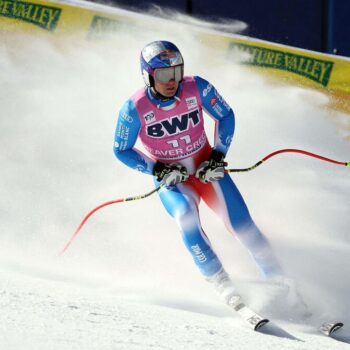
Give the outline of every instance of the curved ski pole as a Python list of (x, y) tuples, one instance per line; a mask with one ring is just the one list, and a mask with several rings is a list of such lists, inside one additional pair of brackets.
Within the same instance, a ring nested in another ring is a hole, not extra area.
[(161, 183), (161, 185), (157, 187), (151, 191), (142, 195), (113, 200), (103, 203), (96, 207), (87, 214), (81, 222), (75, 231), (70, 239), (66, 244), (60, 253), (61, 256), (66, 250), (67, 250), (82, 228), (89, 218), (96, 212), (102, 208), (113, 204), (143, 199), (148, 197), (160, 190), (160, 188), (164, 186)]
[[(247, 168), (235, 169), (227, 169), (224, 171), (228, 173), (239, 172), (247, 172), (253, 170), (266, 161), (271, 158), (279, 154), (284, 153), (298, 153), (315, 158), (338, 165), (342, 165), (350, 168), (350, 162), (344, 162), (338, 161), (319, 155), (306, 151), (298, 149), (282, 149), (269, 154), (252, 166)], [(97, 211), (102, 208), (112, 204), (119, 203), (136, 200), (143, 199), (148, 197), (154, 193), (160, 190), (163, 185), (161, 185), (146, 194), (137, 196), (120, 199), (112, 200), (104, 203), (98, 206), (92, 210), (85, 216), (72, 236), (63, 249), (60, 254), (61, 255), (67, 250), (82, 228), (89, 218)]]
[(297, 153), (305, 155), (311, 157), (316, 158), (320, 160), (332, 163), (338, 165), (342, 165), (350, 168), (350, 161), (346, 162), (339, 161), (329, 158), (313, 153), (304, 150), (296, 149), (282, 149), (276, 151), (269, 154), (252, 166), (247, 168), (235, 169), (228, 169), (224, 170), (228, 173), (239, 172), (247, 172), (253, 170), (260, 165), (269, 159), (279, 154), (284, 153)]

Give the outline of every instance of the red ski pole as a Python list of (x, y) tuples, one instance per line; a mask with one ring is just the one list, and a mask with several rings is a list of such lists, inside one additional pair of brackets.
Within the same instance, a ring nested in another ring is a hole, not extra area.
[(269, 154), (252, 166), (247, 168), (237, 169), (227, 169), (226, 171), (227, 173), (236, 172), (245, 172), (250, 171), (254, 169), (269, 159), (279, 154), (286, 153), (297, 153), (324, 161), (332, 163), (338, 165), (342, 165), (350, 168), (350, 161), (348, 162), (344, 162), (335, 160), (313, 153), (304, 150), (296, 149), (283, 149), (275, 151)]
[[(266, 161), (271, 158), (279, 154), (284, 153), (297, 153), (311, 157), (338, 165), (342, 165), (350, 168), (350, 161), (348, 162), (337, 161), (323, 156), (306, 151), (297, 149), (282, 149), (277, 151), (276, 151), (269, 154), (252, 166), (247, 168), (235, 169), (228, 169), (224, 170), (228, 173), (239, 172), (245, 172), (253, 170)], [(87, 221), (94, 213), (102, 208), (113, 204), (142, 199), (146, 198), (150, 196), (159, 190), (162, 186), (162, 184), (151, 191), (145, 194), (136, 196), (113, 200), (106, 202), (98, 206), (92, 210), (86, 215), (77, 228), (70, 239), (61, 251), (60, 255), (62, 255), (69, 247)]]
[(119, 199), (109, 201), (101, 204), (93, 209), (86, 215), (77, 228), (70, 239), (66, 244), (60, 253), (61, 256), (69, 247), (87, 221), (94, 213), (102, 208), (113, 204), (126, 202), (129, 201), (139, 200), (148, 197), (159, 190), (162, 186), (161, 184), (160, 186), (145, 194), (136, 196)]

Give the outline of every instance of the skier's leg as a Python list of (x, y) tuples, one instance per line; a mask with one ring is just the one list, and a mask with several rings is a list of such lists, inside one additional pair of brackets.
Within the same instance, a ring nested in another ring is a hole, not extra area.
[(196, 264), (207, 281), (211, 283), (218, 294), (228, 305), (235, 307), (241, 303), (241, 298), (237, 293), (235, 287), (212, 248), (210, 243), (201, 226), (198, 211), (198, 206), (200, 198), (194, 187), (189, 182), (179, 184), (175, 187), (161, 189), (159, 195), (164, 206), (168, 212), (176, 221), (180, 228), (185, 245), (191, 254)]
[(229, 230), (236, 233), (237, 238), (242, 242), (249, 251), (263, 274), (267, 278), (273, 278), (279, 276), (283, 276), (283, 271), (275, 256), (269, 243), (252, 219), (242, 196), (229, 175), (225, 173), (225, 177), (222, 180), (206, 185), (205, 190), (201, 191), (203, 199), (215, 212), (221, 216)]
[(211, 198), (212, 205), (223, 218), (230, 231), (234, 230), (239, 240), (247, 247), (262, 273), (265, 277), (272, 282), (272, 288), (266, 296), (266, 305), (281, 302), (283, 306), (286, 302), (292, 306), (296, 313), (305, 317), (309, 317), (310, 313), (306, 304), (302, 297), (296, 282), (286, 276), (275, 256), (269, 243), (252, 219), (245, 203), (242, 197), (230, 176), (226, 174), (223, 180), (213, 184), (211, 194), (209, 190), (207, 199)]
[(201, 226), (198, 212), (199, 196), (191, 186), (183, 183), (173, 187), (165, 187), (160, 190), (159, 196), (166, 210), (175, 220), (181, 231), (184, 243), (191, 254), (196, 264), (203, 275), (207, 277), (212, 276), (219, 272), (223, 268), (220, 261), (213, 250), (210, 243)]

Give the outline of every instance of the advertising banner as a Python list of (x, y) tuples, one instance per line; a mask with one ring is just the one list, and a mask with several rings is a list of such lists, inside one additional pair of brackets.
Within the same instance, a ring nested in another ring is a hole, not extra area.
[[(247, 67), (280, 79), (284, 82), (303, 85), (324, 91), (332, 97), (333, 107), (350, 113), (350, 59), (296, 48), (241, 36), (211, 31), (194, 26), (193, 30), (203, 44), (216, 47), (227, 55), (228, 59), (232, 58)], [(141, 21), (144, 30), (155, 28), (157, 24), (153, 17), (78, 0), (74, 2), (64, 1), (46, 1), (32, 0), (28, 1), (8, 0), (0, 0), (0, 34), (22, 32), (57, 38), (71, 36), (84, 41), (95, 41), (107, 39), (122, 30), (133, 26), (137, 27)]]

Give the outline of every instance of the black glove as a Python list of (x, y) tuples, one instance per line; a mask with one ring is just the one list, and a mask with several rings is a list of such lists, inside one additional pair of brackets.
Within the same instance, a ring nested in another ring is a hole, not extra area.
[(153, 171), (153, 175), (155, 175), (156, 176), (158, 181), (161, 181), (164, 185), (168, 186), (172, 186), (176, 185), (176, 184), (187, 180), (189, 176), (186, 168), (183, 166), (179, 164), (167, 164), (157, 161), (157, 162), (154, 167)]
[(224, 177), (225, 171), (225, 167), (229, 164), (224, 161), (225, 156), (223, 153), (213, 150), (208, 160), (201, 163), (197, 169), (196, 173), (196, 177), (203, 183), (207, 183), (220, 180)]

